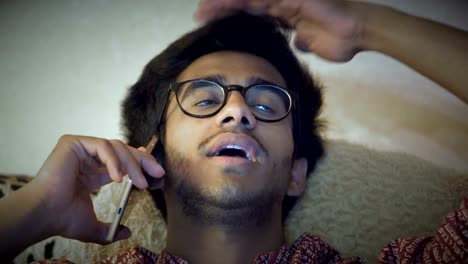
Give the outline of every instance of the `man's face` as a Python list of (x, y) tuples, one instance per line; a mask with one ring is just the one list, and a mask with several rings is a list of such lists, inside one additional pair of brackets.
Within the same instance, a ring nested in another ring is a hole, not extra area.
[[(218, 206), (229, 208), (240, 206), (247, 206), (260, 199), (273, 200), (272, 203), (280, 205), (290, 183), (294, 148), (292, 130), (292, 120), (291, 115), (278, 122), (268, 123), (256, 120), (240, 92), (234, 90), (228, 94), (227, 104), (215, 116), (204, 118), (194, 118), (183, 113), (178, 107), (174, 94), (170, 97), (166, 114), (166, 131), (165, 142), (169, 188), (184, 185), (183, 192), (189, 190), (209, 199)], [(226, 51), (207, 54), (197, 59), (178, 76), (177, 82), (188, 80), (218, 76), (223, 85), (235, 84), (245, 86), (251, 85), (253, 81), (261, 79), (286, 88), (285, 81), (276, 68), (264, 59), (250, 54)], [(237, 156), (239, 151), (228, 152), (218, 151), (226, 147), (239, 148), (246, 154)]]

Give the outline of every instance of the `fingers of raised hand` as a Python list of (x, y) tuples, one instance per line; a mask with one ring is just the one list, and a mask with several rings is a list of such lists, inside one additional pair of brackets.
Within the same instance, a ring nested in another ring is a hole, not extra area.
[[(66, 136), (66, 141), (72, 141), (71, 145), (80, 162), (85, 163), (91, 158), (97, 159), (107, 170), (111, 179), (117, 182), (121, 182), (124, 174), (129, 174), (129, 177), (138, 188), (147, 188), (147, 183), (142, 172), (142, 168), (152, 176), (157, 177), (161, 177), (164, 175), (164, 171), (152, 155), (131, 147), (119, 140), (108, 140), (100, 138), (81, 136)], [(99, 168), (99, 171), (95, 171), (94, 173), (102, 174), (102, 168)]]
[(320, 30), (320, 28), (315, 25), (304, 20), (300, 20), (296, 25), (296, 35), (294, 41), (295, 47), (304, 52), (309, 52), (314, 51), (313, 47), (313, 43), (314, 43)]
[(157, 163), (156, 159), (150, 154), (140, 150), (136, 149), (125, 144), (119, 140), (110, 140), (111, 145), (113, 146), (114, 150), (120, 161), (123, 173), (128, 174), (134, 185), (139, 188), (143, 189), (148, 187), (148, 183), (144, 177), (142, 169), (150, 175), (154, 177), (161, 177), (164, 175), (164, 171), (161, 166)]
[(201, 0), (199, 3), (199, 7), (194, 18), (200, 22), (208, 22), (217, 18), (226, 16), (234, 12), (243, 10), (243, 11), (254, 14), (268, 14), (281, 18), (287, 22), (293, 27), (299, 19), (299, 15), (302, 6), (305, 0)]
[(220, 17), (226, 16), (234, 10), (240, 10), (244, 4), (245, 0), (202, 0), (199, 2), (199, 6), (194, 16), (196, 20), (202, 23), (205, 23)]
[(163, 168), (151, 154), (144, 152), (146, 151), (144, 147), (139, 147), (137, 150), (135, 155), (139, 157), (140, 165), (140, 167), (150, 175), (156, 178), (160, 178), (164, 176), (165, 172)]
[(139, 164), (138, 157), (135, 153), (132, 153), (132, 149), (125, 144), (119, 140), (109, 140), (114, 149), (116, 154), (121, 162), (122, 173), (128, 174), (134, 185), (141, 189), (145, 188), (147, 187), (147, 183), (143, 176), (141, 168)]
[(303, 5), (304, 0), (277, 0), (268, 7), (268, 14), (272, 16), (278, 17), (289, 24), (293, 28), (295, 28), (297, 23), (301, 20), (301, 9)]
[(72, 145), (81, 163), (83, 163), (91, 158), (97, 159), (100, 162), (108, 169), (109, 175), (112, 180), (117, 182), (121, 182), (123, 174), (121, 166), (121, 162), (120, 158), (111, 142), (105, 139), (92, 137), (80, 136), (72, 136), (75, 144)]
[[(141, 172), (141, 168), (151, 176), (156, 178), (160, 178), (164, 176), (165, 172), (162, 167), (151, 154), (145, 152), (145, 149), (142, 147), (138, 149), (133, 148), (127, 146), (134, 157), (137, 163), (137, 167)], [(129, 176), (138, 188), (145, 188), (149, 186), (144, 176), (136, 178), (129, 171)]]
[(277, 2), (279, 2), (282, 0), (201, 0), (199, 3), (199, 7), (195, 15), (195, 19), (200, 22), (205, 23), (218, 18), (226, 16), (234, 12), (243, 10), (243, 11), (256, 14), (260, 14), (267, 13), (268, 9)]

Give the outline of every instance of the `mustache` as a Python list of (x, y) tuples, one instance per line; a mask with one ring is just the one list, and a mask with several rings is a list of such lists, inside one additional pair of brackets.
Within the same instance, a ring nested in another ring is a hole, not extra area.
[(204, 150), (208, 144), (218, 136), (225, 133), (232, 133), (234, 134), (245, 135), (253, 139), (258, 145), (260, 149), (260, 152), (263, 152), (268, 158), (269, 154), (268, 151), (258, 138), (250, 132), (245, 130), (241, 130), (239, 131), (226, 129), (222, 129), (211, 135), (209, 136), (200, 143), (198, 147), (198, 150)]

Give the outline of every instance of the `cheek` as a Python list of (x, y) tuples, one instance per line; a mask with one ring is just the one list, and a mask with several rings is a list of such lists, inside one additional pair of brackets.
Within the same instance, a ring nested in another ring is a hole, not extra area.
[(292, 129), (290, 125), (286, 125), (279, 123), (271, 123), (269, 124), (265, 124), (269, 127), (267, 129), (263, 129), (264, 133), (262, 135), (262, 142), (268, 145), (267, 148), (269, 149), (271, 157), (277, 160), (291, 159), (294, 150), (294, 146)]
[(168, 114), (168, 118), (166, 124), (165, 139), (165, 143), (173, 149), (177, 151), (187, 157), (191, 155), (196, 155), (198, 148), (199, 143), (206, 137), (206, 129), (207, 122), (202, 119), (193, 118), (185, 115), (177, 108)]
[(171, 148), (180, 151), (179, 147), (184, 146), (189, 146), (189, 142), (192, 137), (188, 136), (189, 132), (191, 129), (187, 123), (185, 119), (185, 115), (181, 112), (176, 103), (175, 98), (172, 97), (168, 106), (165, 118), (166, 118), (165, 135), (165, 144), (171, 147)]
[(180, 122), (168, 122), (166, 129), (165, 139), (166, 144), (172, 148), (177, 150), (183, 153), (190, 153), (196, 140), (197, 136), (196, 126), (189, 124), (186, 122), (178, 121)]

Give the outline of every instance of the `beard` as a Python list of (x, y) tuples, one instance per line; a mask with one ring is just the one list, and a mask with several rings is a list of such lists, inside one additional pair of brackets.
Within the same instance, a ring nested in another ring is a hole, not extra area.
[[(183, 155), (170, 148), (166, 153), (166, 171), (168, 191), (173, 192), (176, 202), (181, 206), (183, 213), (195, 223), (205, 225), (221, 225), (227, 228), (236, 230), (246, 228), (258, 227), (267, 223), (273, 219), (273, 214), (275, 207), (281, 208), (282, 201), (284, 197), (285, 189), (278, 181), (266, 189), (255, 191), (249, 191), (241, 190), (234, 186), (223, 186), (215, 191), (202, 188), (192, 181), (191, 174), (195, 171), (190, 169), (190, 162)], [(277, 171), (277, 165), (273, 165), (273, 172)], [(227, 169), (224, 173), (230, 173)]]

